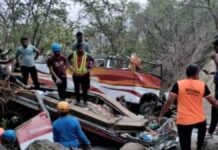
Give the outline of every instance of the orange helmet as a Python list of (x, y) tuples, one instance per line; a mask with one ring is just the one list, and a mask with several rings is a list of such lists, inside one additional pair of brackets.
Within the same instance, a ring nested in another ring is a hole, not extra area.
[(0, 137), (3, 135), (4, 131), (4, 129), (0, 127)]
[(66, 113), (69, 112), (70, 108), (70, 104), (69, 103), (65, 101), (62, 101), (58, 103), (57, 106), (57, 110), (62, 113)]

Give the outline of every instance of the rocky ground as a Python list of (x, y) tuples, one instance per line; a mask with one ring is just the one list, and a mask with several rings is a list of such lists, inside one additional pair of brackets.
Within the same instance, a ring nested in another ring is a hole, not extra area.
[[(205, 147), (204, 145), (204, 150), (214, 150), (218, 149), (218, 136), (216, 135), (214, 135), (212, 139), (210, 139), (206, 140)], [(197, 134), (195, 133), (193, 133), (192, 138), (192, 149), (195, 150), (196, 148)]]
[(207, 140), (207, 144), (206, 145), (205, 150), (214, 150), (218, 149), (218, 136), (214, 136), (213, 139)]

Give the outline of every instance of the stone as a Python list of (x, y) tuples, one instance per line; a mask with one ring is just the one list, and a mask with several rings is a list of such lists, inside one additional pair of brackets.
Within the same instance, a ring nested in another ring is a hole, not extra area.
[(60, 144), (52, 142), (48, 140), (37, 140), (35, 141), (29, 145), (26, 149), (27, 150), (66, 150), (66, 148)]

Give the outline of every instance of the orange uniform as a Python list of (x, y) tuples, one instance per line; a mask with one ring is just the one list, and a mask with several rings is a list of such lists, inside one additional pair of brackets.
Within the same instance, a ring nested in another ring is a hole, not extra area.
[[(209, 95), (208, 89), (204, 82), (197, 80), (188, 79), (184, 79), (177, 82), (178, 90), (178, 92), (174, 92), (174, 90), (170, 91), (177, 95), (178, 106), (177, 119), (177, 124), (184, 125), (189, 125), (201, 122), (205, 120), (205, 114), (203, 108), (203, 97)], [(207, 91), (206, 93), (205, 95), (205, 91)]]

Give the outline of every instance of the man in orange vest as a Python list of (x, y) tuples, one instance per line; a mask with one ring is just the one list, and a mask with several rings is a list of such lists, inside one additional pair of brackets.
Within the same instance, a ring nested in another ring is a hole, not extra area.
[(161, 119), (168, 110), (171, 105), (177, 100), (178, 107), (177, 108), (177, 122), (176, 120), (181, 149), (184, 150), (191, 150), (191, 135), (193, 128), (197, 128), (198, 129), (198, 133), (197, 150), (201, 150), (203, 145), (206, 132), (206, 119), (203, 108), (203, 98), (205, 97), (214, 107), (218, 108), (218, 101), (214, 98), (212, 96), (207, 86), (204, 82), (199, 80), (199, 77), (200, 67), (194, 64), (190, 64), (186, 69), (186, 74), (187, 78), (176, 82), (173, 86), (167, 101), (162, 109), (160, 114), (158, 120), (162, 120)]
[(84, 106), (87, 106), (87, 94), (90, 87), (90, 70), (94, 65), (94, 60), (88, 53), (84, 51), (83, 46), (82, 44), (77, 44), (76, 47), (77, 51), (74, 51), (70, 56), (69, 54), (68, 61), (73, 71), (73, 79), (75, 91), (76, 97), (76, 105), (81, 106), (80, 103), (80, 86), (82, 87), (82, 91)]

